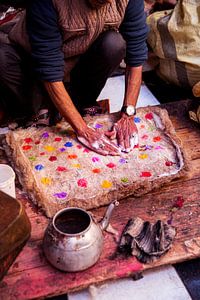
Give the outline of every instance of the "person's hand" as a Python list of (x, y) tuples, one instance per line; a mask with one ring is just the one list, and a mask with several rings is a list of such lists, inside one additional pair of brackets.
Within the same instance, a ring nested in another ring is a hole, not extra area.
[(118, 122), (114, 124), (113, 129), (112, 131), (106, 133), (107, 136), (111, 138), (109, 139), (115, 139), (116, 137), (119, 146), (123, 152), (130, 152), (137, 144), (138, 146), (138, 131), (136, 126), (134, 122), (134, 118), (132, 117), (130, 117), (124, 114), (122, 114), (122, 115)]
[(120, 151), (119, 147), (112, 142), (105, 136), (103, 131), (99, 131), (93, 128), (87, 126), (85, 130), (80, 132), (77, 132), (77, 137), (79, 141), (87, 147), (96, 152), (102, 155), (120, 155)]

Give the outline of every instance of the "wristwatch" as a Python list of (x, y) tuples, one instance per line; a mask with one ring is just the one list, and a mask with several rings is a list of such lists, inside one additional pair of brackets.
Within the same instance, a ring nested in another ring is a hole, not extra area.
[(136, 114), (136, 110), (135, 106), (131, 105), (127, 105), (129, 106), (123, 106), (121, 110), (121, 112), (125, 113), (127, 116), (132, 116)]

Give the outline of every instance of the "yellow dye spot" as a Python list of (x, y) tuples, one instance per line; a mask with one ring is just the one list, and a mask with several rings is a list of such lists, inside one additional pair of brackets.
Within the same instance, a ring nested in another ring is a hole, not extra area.
[(55, 151), (55, 148), (49, 145), (45, 146), (44, 145), (44, 149), (49, 152)]
[(148, 155), (146, 154), (140, 154), (139, 157), (140, 159), (144, 159), (148, 158)]
[(72, 164), (72, 167), (77, 168), (81, 168), (81, 165), (79, 164)]
[(51, 178), (46, 177), (42, 177), (44, 178), (41, 178), (41, 182), (45, 185), (50, 185), (51, 183)]
[(104, 180), (101, 185), (102, 188), (108, 188), (112, 187), (112, 182), (108, 181), (109, 180)]

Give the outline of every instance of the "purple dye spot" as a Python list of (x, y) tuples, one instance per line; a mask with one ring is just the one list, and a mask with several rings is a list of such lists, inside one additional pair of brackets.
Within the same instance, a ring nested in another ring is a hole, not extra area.
[(42, 134), (42, 138), (48, 138), (49, 136), (48, 132), (45, 132)]
[(35, 168), (37, 171), (41, 171), (44, 167), (43, 165), (39, 164), (40, 165), (36, 165)]
[(63, 199), (67, 197), (67, 193), (65, 192), (59, 192), (61, 193), (57, 193), (53, 194), (53, 196), (59, 199)]
[(152, 145), (146, 145), (145, 150), (150, 150), (154, 147)]
[(100, 159), (97, 157), (92, 157), (92, 161), (94, 162), (98, 162)]
[(66, 147), (72, 147), (73, 146), (72, 142), (67, 142), (63, 145)]
[(124, 158), (120, 158), (119, 163), (123, 164), (127, 162), (128, 161)]
[(66, 149), (64, 148), (60, 148), (59, 151), (62, 152), (66, 151)]
[(134, 122), (136, 123), (140, 123), (141, 121), (142, 120), (138, 117), (134, 117)]
[(102, 128), (104, 126), (102, 125), (97, 123), (96, 125), (95, 123), (95, 128), (98, 129)]

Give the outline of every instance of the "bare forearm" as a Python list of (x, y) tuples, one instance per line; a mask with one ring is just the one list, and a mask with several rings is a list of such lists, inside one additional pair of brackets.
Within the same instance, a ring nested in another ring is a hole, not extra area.
[(64, 117), (66, 121), (70, 123), (70, 124), (77, 133), (84, 131), (87, 125), (77, 110), (73, 103), (62, 82), (44, 82), (45, 87), (49, 94), (53, 102), (62, 116)]
[(122, 105), (132, 105), (136, 106), (140, 90), (142, 79), (142, 66), (136, 67), (132, 67), (128, 66), (126, 67), (125, 80), (125, 87), (124, 104)]

